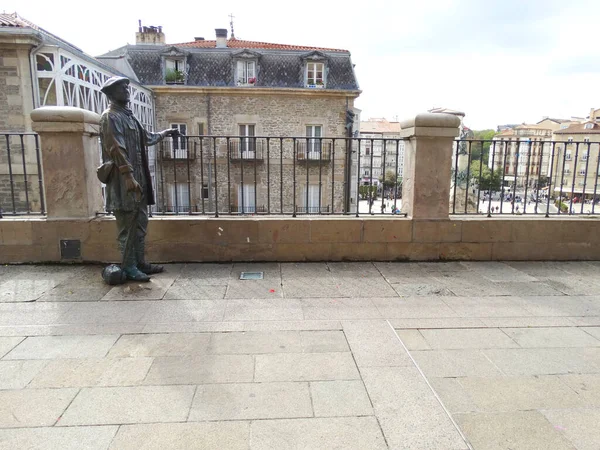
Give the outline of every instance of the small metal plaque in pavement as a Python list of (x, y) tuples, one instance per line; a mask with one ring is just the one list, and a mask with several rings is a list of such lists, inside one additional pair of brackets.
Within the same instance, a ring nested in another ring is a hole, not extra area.
[(262, 280), (263, 278), (263, 272), (241, 272), (240, 276), (240, 280)]

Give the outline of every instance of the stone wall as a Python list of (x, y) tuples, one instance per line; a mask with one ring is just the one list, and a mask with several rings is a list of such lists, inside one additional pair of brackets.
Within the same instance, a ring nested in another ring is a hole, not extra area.
[[(547, 219), (513, 218), (460, 218), (449, 220), (413, 220), (401, 218), (254, 218), (220, 218), (179, 217), (150, 219), (147, 252), (149, 260), (160, 262), (294, 261), (427, 261), (462, 260), (600, 260), (600, 238), (598, 219), (575, 218)], [(55, 221), (36, 219), (0, 219), (0, 263), (47, 262), (60, 262), (60, 239), (80, 239), (82, 256), (77, 262), (118, 262), (119, 258), (115, 237), (117, 229), (113, 219)]]

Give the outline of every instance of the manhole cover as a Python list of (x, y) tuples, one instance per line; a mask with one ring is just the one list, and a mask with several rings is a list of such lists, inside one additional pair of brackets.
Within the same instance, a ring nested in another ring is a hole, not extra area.
[(263, 279), (263, 272), (241, 272), (240, 276), (240, 280), (259, 280)]

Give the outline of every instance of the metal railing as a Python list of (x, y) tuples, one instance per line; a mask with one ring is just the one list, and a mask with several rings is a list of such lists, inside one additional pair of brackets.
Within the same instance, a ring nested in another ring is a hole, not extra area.
[(23, 215), (44, 215), (46, 211), (44, 200), (44, 192), (40, 154), (39, 137), (36, 133), (0, 132), (0, 217)]
[[(403, 139), (393, 139), (260, 136), (183, 136), (177, 140), (178, 147), (188, 152), (181, 158), (164, 158), (165, 154), (172, 155), (171, 140), (166, 140), (159, 144), (156, 163), (156, 204), (153, 214), (160, 214), (241, 215), (247, 214), (296, 216), (309, 214), (322, 215), (377, 215), (398, 213), (401, 206), (402, 180)], [(365, 179), (362, 175), (366, 166), (370, 173), (380, 172), (379, 176)], [(379, 158), (374, 158), (375, 148), (379, 150)], [(192, 209), (184, 205), (196, 205)]]
[(455, 140), (453, 155), (450, 214), (481, 214), (490, 217), (497, 214), (540, 215), (547, 217), (555, 215), (590, 215), (600, 213), (600, 143), (532, 140)]

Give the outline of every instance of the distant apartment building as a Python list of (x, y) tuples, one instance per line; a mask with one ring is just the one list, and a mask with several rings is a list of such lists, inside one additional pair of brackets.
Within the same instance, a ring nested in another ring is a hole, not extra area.
[(571, 124), (568, 128), (556, 130), (553, 134), (552, 140), (555, 141), (555, 153), (553, 165), (552, 183), (555, 187), (554, 194), (570, 197), (572, 192), (573, 196), (586, 199), (598, 198), (600, 194), (598, 190), (600, 156), (599, 152), (600, 144), (600, 110), (594, 110), (589, 118), (580, 123)]
[(374, 118), (360, 122), (360, 128), (359, 137), (362, 138), (360, 152), (360, 172), (361, 184), (366, 185), (378, 185), (384, 174), (386, 175), (392, 172), (398, 176), (402, 176), (404, 164), (404, 142), (400, 140), (400, 126), (399, 122), (390, 122), (383, 118)]

